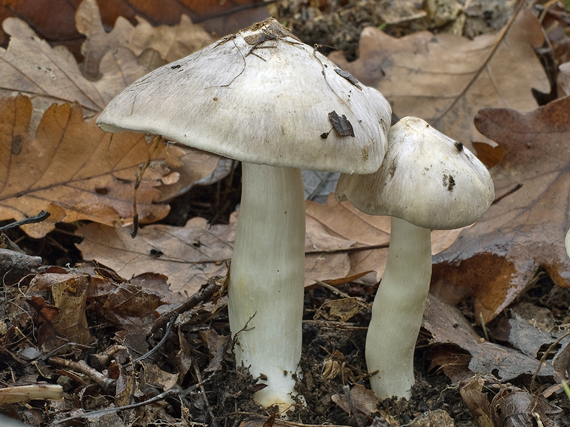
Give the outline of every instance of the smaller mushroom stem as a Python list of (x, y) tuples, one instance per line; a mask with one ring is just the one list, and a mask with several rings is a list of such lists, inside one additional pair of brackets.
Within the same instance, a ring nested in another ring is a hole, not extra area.
[(294, 403), (292, 398), (301, 354), (304, 277), (305, 208), (303, 183), (300, 168), (275, 167), (242, 163), (243, 186), (238, 225), (230, 274), (229, 299), (229, 317), (232, 336), (248, 325), (238, 336), (235, 351), (237, 364), (247, 366), (254, 377), (260, 377), (267, 387), (256, 393), (255, 400), (266, 407), (277, 404), (282, 412), (286, 410)]
[(393, 396), (411, 398), (411, 388), (414, 383), (413, 360), (415, 345), (421, 324), (425, 302), (429, 289), (432, 267), (430, 230), (416, 226), (402, 219), (391, 217), (391, 235), (387, 265), (373, 304), (371, 320), (368, 331), (366, 345), (366, 361), (369, 372), (379, 371), (370, 379), (372, 389), (379, 399), (385, 399)]

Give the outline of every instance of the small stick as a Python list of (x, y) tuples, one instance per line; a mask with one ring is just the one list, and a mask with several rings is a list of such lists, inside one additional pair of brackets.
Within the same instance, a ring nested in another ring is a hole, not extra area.
[(570, 332), (569, 332), (564, 335), (558, 339), (549, 347), (541, 358), (539, 362), (539, 364), (533, 376), (531, 381), (530, 388), (531, 393), (534, 393), (533, 392), (535, 381), (542, 366), (545, 363), (548, 356), (560, 342), (560, 341), (569, 336), (570, 336)]
[(17, 386), (4, 388), (0, 389), (0, 404), (26, 403), (32, 400), (63, 400), (63, 389), (61, 385), (35, 384), (36, 385)]
[[(54, 424), (60, 424), (71, 420), (83, 418), (88, 417), (99, 417), (111, 413), (118, 412), (130, 409), (134, 409), (160, 400), (174, 394), (179, 394), (181, 390), (175, 389), (170, 389), (156, 396), (145, 401), (132, 404), (120, 407), (110, 408), (105, 409), (96, 411), (88, 412), (59, 420), (54, 421)], [(194, 387), (190, 388), (193, 389)]]
[(218, 427), (218, 426), (215, 420), (215, 417), (210, 406), (202, 381), (202, 380), (199, 368), (198, 368), (196, 363), (192, 363), (195, 373), (197, 377), (199, 387), (203, 397), (209, 414), (211, 419), (211, 425), (214, 427)]
[(168, 313), (164, 313), (154, 322), (148, 336), (152, 335), (155, 331), (164, 326), (169, 319), (175, 314), (178, 315), (187, 311), (193, 308), (200, 303), (209, 300), (214, 294), (219, 287), (216, 283), (216, 281), (211, 279), (206, 287), (201, 288), (198, 292), (192, 295), (188, 300), (169, 312)]
[[(330, 290), (331, 291), (344, 298), (352, 298), (347, 294), (341, 291), (325, 282), (316, 279), (312, 279), (310, 280), (314, 280), (316, 284)], [(367, 309), (372, 309), (372, 305), (363, 301), (359, 298), (354, 298), (354, 299), (358, 304)]]
[(23, 225), (42, 222), (48, 218), (51, 214), (48, 212), (42, 210), (37, 215), (13, 222), (4, 226), (0, 227), (0, 232)]
[(82, 360), (78, 362), (68, 360), (58, 357), (53, 356), (48, 359), (49, 362), (63, 366), (81, 373), (89, 377), (97, 384), (107, 391), (112, 389), (115, 384), (115, 380), (112, 380), (88, 365)]
[(362, 422), (359, 417), (358, 412), (351, 397), (351, 393), (350, 388), (347, 384), (343, 386), (343, 391), (348, 403), (350, 410), (356, 421), (357, 426), (359, 427), (363, 427)]
[(132, 238), (136, 237), (138, 231), (139, 221), (138, 213), (137, 208), (137, 191), (142, 181), (145, 172), (149, 165), (151, 161), (152, 156), (158, 147), (163, 138), (158, 135), (153, 139), (152, 144), (149, 150), (148, 156), (139, 173), (136, 179), (134, 188), (133, 199), (133, 229), (131, 233)]
[(136, 363), (149, 357), (158, 351), (167, 340), (175, 324), (177, 318), (179, 314), (177, 313), (173, 313), (167, 326), (164, 334), (162, 338), (157, 345), (145, 354), (136, 359), (135, 359), (133, 363)]

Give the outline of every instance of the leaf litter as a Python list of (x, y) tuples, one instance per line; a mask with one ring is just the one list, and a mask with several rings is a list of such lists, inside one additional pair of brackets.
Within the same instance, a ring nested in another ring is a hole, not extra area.
[[(169, 290), (170, 277), (153, 275), (127, 280), (104, 268), (46, 270), (30, 264), (24, 278), (5, 287), (11, 312), (4, 314), (9, 326), (0, 338), (0, 349), (24, 375), (13, 380), (13, 369), (3, 371), (3, 380), (18, 384), (56, 378), (83, 409), (70, 405), (70, 400), (47, 403), (60, 419), (107, 407), (111, 402), (125, 409), (112, 409), (90, 416), (118, 425), (147, 424), (159, 419), (175, 422), (214, 424), (213, 415), (246, 425), (249, 416), (251, 425), (291, 425), (270, 415), (253, 415), (258, 409), (251, 400), (255, 382), (244, 370), (233, 365), (223, 295), (218, 292), (199, 300), (187, 311), (174, 309), (183, 297)], [(320, 423), (324, 421), (347, 425), (448, 425), (450, 412), (461, 423), (463, 404), (441, 375), (428, 373), (420, 357), (415, 365), (420, 374), (410, 402), (360, 400), (360, 391), (366, 397), (366, 372), (363, 362), (364, 339), (370, 314), (367, 307), (354, 311), (346, 301), (370, 300), (377, 277), (382, 274), (376, 257), (369, 256), (374, 268), (363, 282), (369, 284), (347, 283), (340, 285), (346, 296), (340, 298), (327, 287), (312, 285), (306, 293), (302, 393), (310, 398), (311, 413), (300, 407), (297, 416), (305, 422)], [(492, 365), (498, 361), (502, 373), (509, 372), (507, 364), (501, 365), (497, 355), (504, 353), (525, 361), (518, 371), (511, 372), (513, 382), (524, 384), (530, 370), (523, 367), (539, 365), (537, 358), (504, 345), (485, 342), (486, 330), (474, 329), (462, 315), (473, 316), (464, 306), (462, 313), (454, 312), (464, 334), (463, 341), (443, 326), (421, 354), (425, 357), (447, 348), (461, 348), (446, 354), (459, 357), (465, 365), (455, 370), (463, 375), (471, 373), (470, 368), (493, 372)], [(347, 276), (356, 263), (350, 257), (362, 251), (347, 250), (373, 245), (386, 246), (388, 229), (380, 227), (381, 218), (362, 219), (347, 207), (353, 224), (367, 225), (372, 234), (362, 233), (356, 225), (348, 234), (333, 217), (308, 216), (309, 230), (308, 250), (341, 256), (342, 276), (335, 273), (334, 277)], [(559, 409), (538, 403), (540, 399), (507, 384), (496, 408), (517, 408), (515, 412), (501, 409), (491, 413), (492, 426), (510, 425), (528, 415), (546, 425), (561, 414)], [(568, 345), (556, 350), (551, 371), (540, 372), (538, 382), (548, 384), (553, 374), (557, 381), (567, 378)], [(38, 407), (31, 406), (18, 413), (8, 408), (17, 418), (51, 422)], [(47, 283), (42, 291), (35, 288), (25, 304), (19, 299), (36, 279)], [(35, 322), (41, 326), (42, 346), (34, 342)], [(338, 375), (323, 375), (323, 367), (330, 362)], [(61, 313), (74, 311), (62, 325), (57, 322)], [(322, 308), (331, 318), (323, 320), (313, 316)], [(148, 248), (149, 255), (161, 257), (164, 253), (160, 249)], [(441, 242), (452, 243), (458, 235), (441, 236)], [(158, 292), (146, 290), (150, 283), (160, 283)], [(213, 277), (206, 288), (224, 282)], [(179, 412), (168, 404), (183, 401)], [(432, 358), (433, 367), (445, 359)], [(512, 336), (513, 345), (526, 348)], [(427, 323), (426, 333), (437, 331)], [(373, 254), (386, 248), (368, 249)], [(323, 253), (313, 253), (318, 261)], [(98, 291), (91, 296), (85, 289)], [(85, 336), (85, 318), (89, 337)], [(483, 325), (493, 331), (495, 325)], [(531, 406), (519, 406), (526, 400)]]

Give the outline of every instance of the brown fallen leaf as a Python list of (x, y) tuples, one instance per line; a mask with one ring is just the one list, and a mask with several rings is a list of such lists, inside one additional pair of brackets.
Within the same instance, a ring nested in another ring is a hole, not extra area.
[(556, 415), (562, 413), (562, 409), (550, 403), (540, 395), (536, 396), (532, 395), (527, 391), (511, 385), (504, 385), (491, 402), (492, 418), (495, 426), (502, 426), (523, 427), (536, 424), (546, 427), (560, 427), (559, 423), (551, 419), (548, 415)]
[[(309, 225), (309, 218), (316, 220), (329, 234), (329, 239), (341, 239), (347, 242), (355, 242), (349, 247), (356, 248), (371, 246), (375, 249), (349, 250), (350, 271), (346, 275), (352, 275), (371, 270), (376, 272), (376, 276), (359, 279), (369, 283), (375, 283), (381, 279), (385, 268), (387, 258), (390, 232), (390, 216), (376, 216), (364, 214), (347, 201), (340, 203), (336, 201), (334, 194), (330, 194), (325, 205), (307, 202), (307, 221)], [(432, 254), (440, 253), (452, 245), (463, 229), (455, 230), (437, 230), (432, 232)], [(309, 226), (306, 231), (309, 235)]]
[[(175, 25), (183, 14), (189, 16), (193, 22), (203, 22), (209, 32), (215, 32), (221, 36), (235, 32), (239, 29), (247, 27), (255, 22), (264, 20), (269, 16), (262, 0), (237, 0), (220, 2), (219, 0), (164, 0), (158, 3), (152, 0), (98, 0), (102, 13), (103, 23), (108, 28), (112, 27), (119, 17), (124, 17), (134, 25), (138, 16), (155, 26), (163, 24)], [(26, 0), (13, 0), (8, 3), (1, 3), (0, 8), (0, 22), (9, 17), (19, 17), (28, 23), (42, 38), (67, 46), (78, 58), (81, 44), (83, 40), (75, 26), (74, 16), (80, 1), (55, 0), (30, 2)], [(7, 40), (6, 34), (0, 30), (0, 45), (4, 45)], [(261, 3), (257, 8), (254, 3)]]
[[(432, 334), (432, 343), (443, 344), (454, 344), (470, 353), (471, 357), (468, 367), (471, 372), (486, 375), (493, 375), (502, 381), (506, 381), (517, 377), (523, 374), (534, 375), (539, 365), (539, 361), (534, 358), (529, 357), (516, 350), (486, 341), (477, 334), (459, 310), (442, 302), (430, 294), (427, 299), (422, 326)], [(547, 361), (541, 368), (539, 372), (539, 376), (553, 376), (552, 361)]]
[(144, 361), (140, 361), (143, 368), (144, 378), (145, 383), (159, 388), (164, 391), (168, 390), (175, 386), (178, 380), (179, 374), (173, 374), (165, 371), (161, 369), (156, 365), (152, 363), (148, 363)]
[(125, 18), (119, 16), (110, 32), (105, 31), (99, 8), (95, 0), (83, 0), (79, 6), (75, 15), (78, 31), (87, 37), (81, 48), (83, 59), (81, 66), (82, 74), (93, 80), (100, 77), (99, 64), (106, 53), (120, 47), (129, 48), (138, 58), (146, 49), (153, 49), (153, 56), (158, 56), (161, 61), (153, 61), (152, 66), (145, 66), (146, 70), (150, 71), (157, 67), (184, 57), (211, 43), (215, 39), (199, 25), (194, 25), (189, 17), (183, 14), (180, 19), (180, 23), (176, 25), (154, 27), (140, 16), (136, 17), (138, 23), (135, 27)]
[(416, 116), (424, 119), (451, 138), (469, 144), (475, 141), (486, 141), (473, 125), (473, 118), (479, 109), (486, 107), (508, 107), (523, 111), (534, 109), (537, 105), (531, 93), (531, 88), (547, 93), (551, 90), (545, 73), (532, 47), (541, 46), (544, 41), (540, 24), (530, 11), (523, 9), (490, 62), (468, 90), (447, 114), (442, 114), (473, 78), (497, 39), (498, 35), (481, 35), (472, 40), (445, 33), (434, 35), (429, 32), (420, 32), (396, 39), (373, 27), (367, 27), (362, 31), (359, 48), (361, 58), (349, 64), (340, 52), (333, 53), (328, 57), (364, 83), (376, 87), (391, 103), (394, 114), (399, 117)]
[(505, 151), (504, 159), (491, 170), (497, 194), (506, 196), (494, 203), (482, 219), (472, 228), (463, 232), (461, 238), (448, 250), (435, 258), (432, 280), (432, 292), (443, 300), (452, 305), (464, 298), (474, 295), (476, 319), (481, 312), (486, 323), (493, 318), (512, 302), (527, 286), (540, 268), (544, 269), (558, 286), (570, 287), (570, 264), (564, 244), (565, 235), (570, 226), (568, 196), (570, 189), (570, 148), (567, 142), (570, 137), (570, 96), (553, 102), (532, 112), (523, 114), (509, 109), (488, 109), (480, 111), (475, 122), (480, 131), (503, 146)]
[(494, 427), (494, 424), (492, 420), (492, 414), (491, 405), (489, 400), (487, 391), (483, 392), (483, 388), (486, 386), (484, 377), (480, 375), (475, 375), (459, 383), (459, 388), (460, 394), (469, 411), (481, 427)]
[[(209, 226), (204, 218), (194, 218), (188, 221), (184, 228), (162, 225), (150, 225), (139, 231), (139, 238), (133, 240), (127, 230), (91, 224), (82, 227), (76, 232), (85, 239), (77, 246), (82, 252), (84, 259), (95, 260), (115, 270), (124, 277), (128, 277), (150, 271), (168, 276), (172, 291), (193, 294), (214, 275), (225, 276), (227, 263), (232, 257), (238, 215), (233, 214), (228, 225)], [(389, 238), (389, 218), (363, 214), (348, 203), (339, 204), (331, 194), (326, 206), (306, 201), (305, 286), (313, 285), (315, 280), (336, 279), (363, 272), (373, 271), (372, 277), (358, 279), (370, 283), (376, 283), (383, 273)], [(461, 230), (434, 231), (432, 238), (432, 250), (440, 251), (451, 245)], [(360, 249), (371, 245), (374, 249)]]
[[(378, 411), (377, 407), (380, 400), (375, 395), (373, 391), (360, 384), (355, 384), (350, 390), (349, 394), (355, 409), (368, 417), (373, 413)], [(344, 394), (334, 394), (331, 398), (339, 407), (349, 414), (352, 413), (348, 399), (350, 399)]]
[(101, 111), (111, 99), (128, 85), (144, 75), (148, 71), (137, 62), (134, 54), (124, 47), (107, 53), (101, 65), (101, 73), (105, 74), (104, 78), (96, 82), (89, 81), (82, 75), (74, 58), (68, 50), (62, 47), (51, 48), (47, 42), (36, 35), (28, 25), (19, 19), (7, 18), (2, 25), (5, 31), (11, 35), (8, 49), (0, 49), (0, 95), (11, 95), (13, 91), (34, 95), (34, 105), (43, 112), (54, 102), (78, 102), (89, 115)]
[[(51, 230), (57, 221), (71, 222), (83, 219), (101, 222), (113, 226), (127, 224), (132, 221), (133, 185), (139, 167), (148, 157), (148, 145), (143, 134), (123, 133), (115, 136), (111, 142), (110, 135), (99, 130), (93, 120), (85, 122), (80, 107), (67, 104), (50, 106), (39, 124), (34, 140), (30, 139), (28, 132), (32, 107), (30, 99), (21, 95), (15, 98), (0, 98), (0, 125), (3, 130), (0, 134), (0, 220), (11, 219), (19, 220), (43, 210), (49, 211), (51, 215), (45, 222), (22, 226), (31, 237), (41, 237)], [(187, 152), (177, 147), (162, 145), (153, 156), (152, 171), (138, 189), (137, 206), (141, 222), (151, 222), (163, 218), (169, 211), (168, 205), (154, 203), (161, 199), (160, 188), (164, 179), (181, 166), (181, 158)]]

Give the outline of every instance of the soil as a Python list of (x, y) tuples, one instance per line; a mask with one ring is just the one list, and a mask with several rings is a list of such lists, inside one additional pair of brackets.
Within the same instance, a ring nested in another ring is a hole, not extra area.
[[(389, 399), (379, 403), (375, 412), (352, 417), (333, 400), (333, 396), (344, 396), (344, 385), (360, 384), (369, 387), (363, 354), (367, 328), (371, 311), (364, 309), (346, 322), (340, 322), (321, 310), (323, 303), (340, 298), (327, 289), (317, 287), (306, 292), (304, 309), (302, 370), (303, 376), (298, 391), (306, 400), (306, 407), (300, 406), (289, 418), (288, 425), (404, 426), (428, 411), (444, 410), (453, 420), (456, 427), (474, 427), (478, 425), (460, 396), (458, 385), (451, 382), (437, 366), (432, 366), (429, 332), (421, 331), (415, 356), (416, 383), (410, 401)], [(217, 426), (235, 426), (251, 421), (248, 425), (273, 426), (272, 412), (263, 410), (251, 399), (258, 386), (245, 368), (235, 366), (224, 298), (219, 295), (211, 301), (204, 301), (179, 319), (163, 346), (145, 361), (171, 373), (179, 372), (181, 362), (176, 356), (184, 352), (184, 341), (190, 349), (186, 355), (191, 362), (178, 391), (154, 404), (118, 413), (112, 412), (99, 419), (68, 421), (67, 425), (214, 425), (213, 414)], [(299, 38), (309, 44), (321, 44), (343, 50), (349, 60), (358, 57), (358, 35), (366, 25), (382, 26), (390, 35), (399, 36), (422, 30), (445, 31), (449, 23), (438, 26), (428, 17), (387, 25), (382, 18), (381, 1), (315, 1), (283, 0), (272, 6), (273, 15), (288, 25)], [(2, 405), (0, 412), (33, 425), (50, 425), (54, 421), (74, 414), (73, 410), (93, 411), (116, 404), (116, 396), (98, 386), (87, 376), (75, 375), (39, 357), (32, 365), (23, 362), (16, 351), (22, 340), (11, 341), (5, 334), (0, 341), (0, 380), (3, 385), (39, 380), (62, 384), (67, 394), (64, 402), (50, 405), (37, 401), (22, 405)], [(240, 197), (238, 168), (229, 178), (211, 187), (198, 187), (173, 202), (172, 213), (164, 222), (181, 226), (187, 218), (199, 215), (215, 223), (226, 222)], [(74, 225), (59, 225), (57, 229), (42, 240), (33, 240), (17, 229), (6, 232), (7, 236), (29, 254), (42, 256), (46, 265), (59, 266), (79, 265), (83, 260), (74, 245), (81, 240), (73, 235)], [(87, 362), (97, 369), (109, 371), (111, 365), (97, 365), (98, 358), (118, 342), (133, 350), (134, 333), (120, 341), (120, 328), (89, 310), (89, 327), (96, 340), (94, 347), (63, 350), (58, 357)], [(543, 275), (515, 304), (528, 303), (527, 307), (541, 307), (548, 310), (555, 326), (570, 324), (570, 290), (557, 288), (547, 276)], [(482, 2), (466, 20), (463, 34), (470, 37), (485, 32), (495, 31), (505, 23), (513, 7), (514, 1)], [(128, 368), (116, 378), (138, 378), (137, 401), (147, 400), (163, 392), (160, 386), (141, 382), (142, 367), (127, 358), (122, 364)], [(32, 318), (21, 311), (5, 309), (3, 314), (27, 341), (38, 347), (36, 326)], [(26, 307), (23, 297), (32, 278), (28, 277), (19, 281), (5, 282), (3, 297), (6, 308), (10, 302)], [(561, 392), (549, 400), (564, 411), (551, 417), (562, 426), (570, 426), (570, 400)], [(357, 284), (347, 284), (338, 288), (344, 293), (372, 302), (375, 289)], [(487, 326), (492, 335), (509, 315), (508, 310)], [(463, 314), (476, 325), (470, 304), (466, 302), (462, 307)], [(514, 385), (529, 389), (531, 379), (526, 377), (515, 380)], [(163, 337), (160, 333), (147, 344), (152, 348)], [(554, 382), (550, 379), (541, 385), (543, 389)], [(511, 426), (535, 425), (539, 424), (515, 424), (513, 420)], [(420, 424), (440, 427), (445, 424)], [(214, 363), (213, 372), (206, 369)], [(204, 388), (195, 387), (201, 381)], [(450, 350), (461, 351), (451, 345)]]

